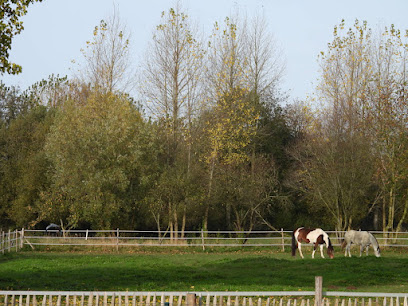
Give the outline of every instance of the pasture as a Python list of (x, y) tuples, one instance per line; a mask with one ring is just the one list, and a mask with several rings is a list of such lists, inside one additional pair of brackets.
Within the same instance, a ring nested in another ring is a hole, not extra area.
[(318, 253), (315, 259), (311, 259), (311, 248), (304, 248), (305, 259), (301, 259), (298, 254), (292, 258), (289, 250), (285, 252), (264, 249), (258, 250), (230, 250), (221, 252), (216, 249), (206, 251), (179, 249), (168, 250), (156, 249), (141, 251), (121, 250), (121, 252), (96, 250), (82, 251), (59, 251), (55, 249), (39, 251), (23, 250), (17, 253), (10, 253), (0, 256), (0, 290), (27, 290), (136, 291), (278, 291), (282, 290), (299, 291), (314, 290), (314, 279), (317, 274), (323, 276), (323, 290), (337, 291), (408, 292), (408, 252), (403, 248), (382, 250), (382, 258), (376, 258), (370, 250), (370, 256), (356, 257), (357, 249), (352, 247), (353, 258), (345, 258), (339, 247), (335, 247), (335, 259), (321, 259)]

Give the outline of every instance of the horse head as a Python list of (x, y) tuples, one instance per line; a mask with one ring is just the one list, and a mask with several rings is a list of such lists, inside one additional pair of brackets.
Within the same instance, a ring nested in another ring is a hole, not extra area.
[(327, 248), (327, 252), (328, 256), (332, 259), (334, 258), (334, 249), (331, 242), (330, 238), (327, 236), (328, 243)]

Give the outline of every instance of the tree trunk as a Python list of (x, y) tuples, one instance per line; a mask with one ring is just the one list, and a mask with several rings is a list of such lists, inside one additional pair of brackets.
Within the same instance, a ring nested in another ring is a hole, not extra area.
[(174, 231), (173, 220), (172, 215), (173, 217), (172, 210), (172, 206), (170, 202), (168, 205), (168, 213), (169, 221), (170, 237), (170, 242), (172, 243), (174, 239)]
[(182, 222), (181, 235), (181, 239), (184, 239), (185, 233), (186, 217), (186, 206), (187, 206), (185, 202), (183, 205), (183, 213)]
[(208, 229), (208, 221), (210, 202), (212, 193), (213, 181), (213, 177), (215, 166), (215, 158), (213, 157), (210, 170), (209, 176), (209, 180), (208, 189), (207, 198), (204, 216), (203, 223), (203, 228), (206, 232)]
[[(406, 198), (405, 201), (403, 213), (400, 219), (396, 228), (396, 232), (397, 232), (395, 235), (395, 239), (396, 239), (398, 234), (397, 233), (401, 231), (403, 222), (404, 222), (408, 212), (408, 198)], [(407, 191), (407, 195), (408, 197), (408, 193)]]
[(173, 209), (174, 231), (174, 237), (176, 244), (178, 241), (178, 221), (177, 210), (175, 206)]

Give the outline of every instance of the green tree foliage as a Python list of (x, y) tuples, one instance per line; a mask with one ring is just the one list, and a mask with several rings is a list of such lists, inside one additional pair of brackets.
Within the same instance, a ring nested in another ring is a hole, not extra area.
[(181, 230), (182, 237), (186, 224), (186, 213), (193, 211), (194, 203), (191, 199), (199, 196), (191, 193), (192, 185), (195, 175), (194, 171), (197, 161), (193, 147), (195, 142), (194, 121), (198, 117), (201, 90), (200, 85), (204, 52), (200, 43), (196, 38), (194, 27), (190, 23), (189, 16), (182, 11), (181, 7), (178, 3), (175, 8), (162, 13), (161, 20), (154, 33), (146, 55), (146, 60), (143, 64), (142, 75), (140, 82), (140, 89), (146, 106), (157, 121), (157, 132), (156, 139), (160, 144), (161, 151), (158, 156), (160, 164), (155, 188), (149, 193), (147, 204), (158, 228), (162, 227), (170, 229), (171, 237), (177, 239), (176, 231)]
[(33, 104), (25, 97), (23, 93), (21, 93), (19, 88), (13, 87), (7, 87), (4, 83), (0, 82), (0, 115), (1, 125), (9, 125), (12, 120), (16, 118), (20, 114), (26, 112)]
[(1, 225), (10, 225), (27, 226), (32, 225), (37, 216), (36, 205), (39, 198), (39, 191), (45, 188), (47, 182), (46, 173), (47, 165), (43, 152), (43, 147), (48, 131), (53, 119), (52, 113), (45, 107), (39, 106), (33, 101), (29, 92), (20, 92), (18, 88), (7, 87), (2, 84), (0, 88), (0, 99), (2, 112), (0, 130), (0, 197)]
[(141, 128), (142, 121), (139, 113), (126, 97), (110, 93), (102, 94), (97, 91), (91, 94), (82, 104), (77, 101), (69, 101), (57, 114), (55, 123), (49, 135), (45, 149), (47, 155), (53, 165), (52, 184), (50, 189), (43, 192), (43, 206), (39, 208), (43, 214), (41, 218), (57, 220), (61, 219), (67, 226), (76, 226), (80, 220), (91, 223), (94, 228), (108, 228), (122, 223), (117, 218), (119, 212), (127, 207), (124, 204), (124, 196), (129, 190), (130, 180), (138, 168), (138, 161), (141, 154), (138, 139)]
[(6, 217), (19, 227), (25, 227), (32, 226), (37, 218), (38, 214), (36, 207), (40, 198), (40, 190), (47, 188), (48, 181), (46, 175), (48, 164), (43, 151), (46, 136), (53, 121), (53, 115), (44, 106), (38, 106), (27, 112), (24, 116), (20, 116), (11, 122), (7, 128), (2, 130), (4, 145), (2, 152), (3, 157), (3, 161), (1, 165), (3, 177), (1, 181), (2, 185), (2, 207), (5, 211)]
[(407, 111), (406, 82), (407, 47), (400, 32), (392, 26), (378, 32), (376, 36), (366, 23), (356, 20), (353, 26), (346, 30), (344, 21), (334, 28), (334, 37), (327, 50), (320, 55), (321, 71), (321, 80), (316, 93), (323, 106), (315, 115), (313, 122), (301, 146), (295, 148), (293, 156), (299, 163), (296, 171), (304, 191), (315, 212), (324, 209), (329, 215), (333, 226), (339, 229), (344, 229), (360, 223), (362, 218), (373, 211), (382, 211), (384, 230), (394, 231), (396, 225), (400, 229), (408, 214), (405, 163), (406, 165), (406, 115)]
[(17, 74), (22, 71), (22, 67), (14, 63), (9, 62), (9, 54), (14, 36), (18, 35), (24, 28), (23, 23), (20, 19), (27, 13), (27, 9), (30, 4), (34, 2), (40, 2), (43, 0), (2, 0), (0, 3), (0, 73)]
[(146, 102), (153, 119), (144, 120), (126, 90), (129, 48), (128, 36), (115, 16), (109, 22), (100, 22), (84, 52), (86, 65), (80, 73), (86, 81), (70, 80), (55, 75), (34, 85), (23, 95), (4, 86), (0, 88), (2, 103), (1, 148), (4, 152), (1, 167), (1, 213), (8, 226), (42, 227), (45, 222), (62, 223), (65, 227), (120, 228), (158, 229), (163, 232), (169, 231), (174, 240), (182, 239), (186, 229), (225, 229), (252, 230), (291, 225), (293, 206), (285, 182), (291, 162), (286, 149), (298, 134), (290, 123), (290, 113), (278, 104), (286, 98), (278, 90), (283, 70), (266, 30), (264, 21), (257, 20), (247, 29), (244, 21), (227, 17), (222, 28), (215, 24), (209, 48), (205, 51), (187, 15), (178, 7), (163, 13), (161, 23), (157, 26), (141, 78), (141, 101)]
[(371, 32), (367, 27), (366, 23), (360, 24), (357, 20), (353, 27), (344, 33), (344, 22), (334, 28), (334, 38), (332, 43), (328, 44), (328, 50), (321, 53), (321, 81), (317, 90), (318, 98), (326, 105), (315, 116), (315, 120), (308, 136), (304, 138), (302, 146), (296, 148), (293, 152), (294, 159), (298, 162), (297, 177), (310, 204), (310, 210), (316, 213), (324, 213), (331, 223), (338, 230), (343, 230), (361, 221), (368, 208), (367, 202), (372, 185), (372, 177), (374, 170), (372, 156), (369, 147), (369, 142), (364, 134), (365, 106), (364, 92), (371, 74), (371, 63), (367, 60), (370, 48)]
[(408, 100), (407, 95), (407, 75), (408, 53), (407, 37), (408, 32), (402, 33), (392, 25), (384, 28), (378, 35), (372, 46), (373, 51), (370, 60), (372, 64), (372, 78), (365, 91), (366, 102), (367, 126), (371, 132), (372, 146), (375, 154), (376, 166), (376, 175), (374, 179), (379, 187), (378, 199), (381, 204), (382, 216), (382, 229), (392, 232), (401, 230), (403, 224), (407, 221), (408, 205), (407, 155), (408, 151), (406, 136), (408, 132), (407, 125)]
[(57, 75), (52, 74), (48, 78), (35, 83), (28, 88), (26, 92), (30, 96), (30, 100), (39, 105), (48, 106), (46, 107), (52, 108), (61, 106), (67, 101), (69, 97), (75, 95), (76, 84), (71, 81), (69, 81), (67, 76), (63, 77)]

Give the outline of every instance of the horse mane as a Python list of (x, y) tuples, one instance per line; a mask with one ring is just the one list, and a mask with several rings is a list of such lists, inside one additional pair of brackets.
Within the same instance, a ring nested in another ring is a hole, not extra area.
[(376, 246), (377, 246), (378, 248), (379, 244), (377, 240), (373, 234), (369, 232), (368, 232), (370, 239), (371, 242), (374, 246), (374, 242)]
[(330, 239), (329, 235), (327, 235), (328, 243), (327, 249), (327, 253), (329, 254), (334, 252), (334, 249)]
[(328, 244), (329, 242), (328, 248), (333, 248), (331, 241), (329, 236), (327, 234)]

